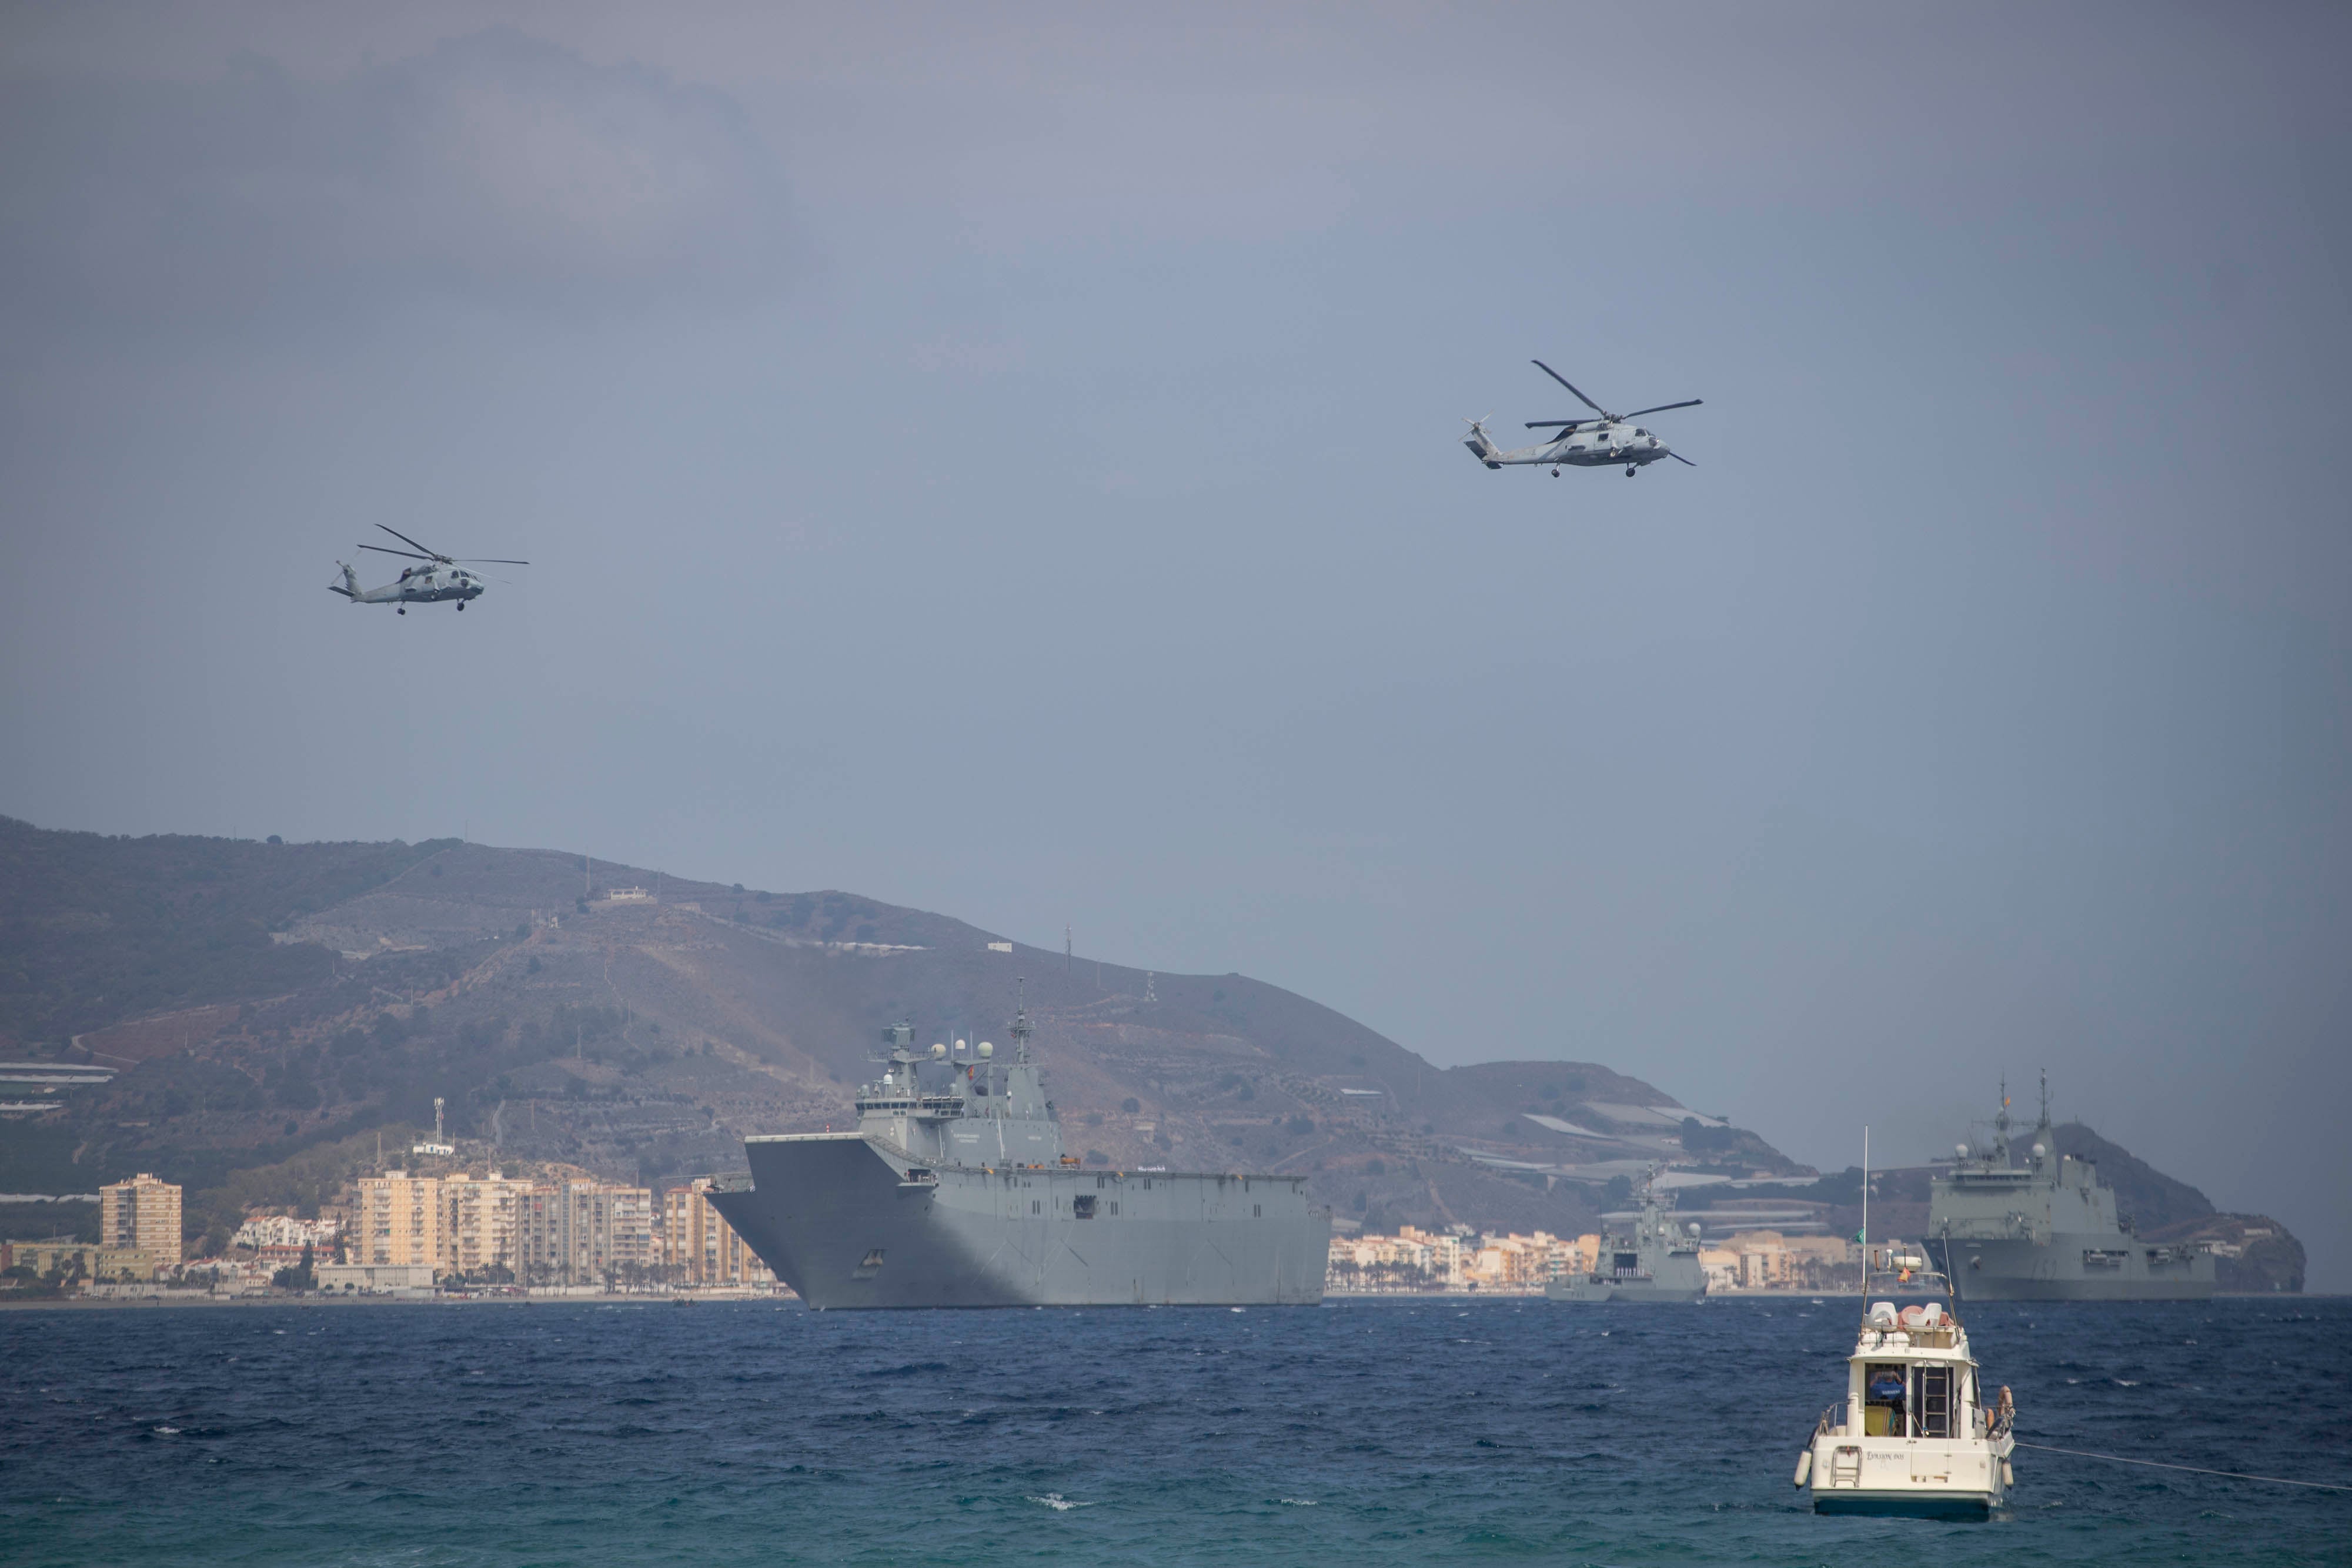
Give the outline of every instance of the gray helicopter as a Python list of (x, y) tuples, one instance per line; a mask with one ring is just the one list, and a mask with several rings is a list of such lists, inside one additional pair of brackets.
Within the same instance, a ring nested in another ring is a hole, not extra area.
[[(402, 550), (363, 544), (358, 549), (408, 558), (425, 564), (403, 568), (396, 581), (373, 590), (362, 590), (352, 566), (338, 561), (344, 581), (329, 585), (329, 590), (355, 603), (395, 603), (398, 614), (404, 615), (408, 604), (454, 601), (459, 612), (486, 591), (481, 577), (463, 570), (459, 560), (434, 551), (384, 525), (375, 525), (415, 549)], [(462, 563), (530, 565), (529, 561), (478, 557)]]
[(1626, 477), (1633, 476), (1641, 467), (1666, 456), (1693, 466), (1693, 462), (1670, 449), (1654, 433), (1629, 423), (1645, 414), (1700, 405), (1704, 400), (1696, 399), (1616, 414), (1606, 411), (1540, 360), (1531, 361), (1601, 416), (1597, 419), (1527, 421), (1526, 429), (1558, 429), (1559, 434), (1541, 444), (1508, 451), (1497, 447), (1486, 434), (1484, 419), (1470, 420), (1471, 431), (1464, 444), (1490, 470), (1508, 465), (1548, 465), (1556, 478), (1563, 466), (1599, 467), (1624, 464)]

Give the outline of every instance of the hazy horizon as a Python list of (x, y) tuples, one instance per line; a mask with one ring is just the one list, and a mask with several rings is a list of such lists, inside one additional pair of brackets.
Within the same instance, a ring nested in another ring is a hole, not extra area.
[[(0, 323), (18, 612), (8, 621), (0, 810), (46, 827), (310, 839), (464, 836), (792, 891), (832, 885), (1143, 968), (1250, 975), (1336, 1008), (1439, 1063), (1545, 1056), (1604, 1061), (1822, 1166), (1933, 1156), (2046, 1065), (2057, 1106), (2227, 1207), (2273, 1212), (2308, 1243), (2314, 1289), (2352, 1289), (2352, 1155), (2342, 1138), (2352, 855), (2346, 350), (2352, 345), (2352, 111), (2336, 78), (2352, 22), (2332, 7), (1472, 9), (860, 10), (222, 4), (12, 9), (0, 21)], [(1697, 467), (1489, 474), (1461, 448), (1465, 415), (1505, 434), (1578, 412), (1536, 356), (1613, 408), (1705, 398), (1654, 424)], [(355, 608), (326, 592), (383, 523), (453, 554), (528, 557), (467, 612)]]

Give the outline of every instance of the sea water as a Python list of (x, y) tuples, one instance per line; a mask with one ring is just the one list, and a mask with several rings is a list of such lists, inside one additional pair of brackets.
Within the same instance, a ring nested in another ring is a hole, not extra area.
[[(2020, 1451), (2011, 1507), (1977, 1524), (1818, 1518), (1789, 1478), (1820, 1411), (1840, 1396), (1858, 1311), (1846, 1298), (1716, 1301), (1688, 1308), (1389, 1299), (1284, 1309), (1150, 1309), (819, 1313), (778, 1302), (12, 1310), (0, 1313), (0, 1560), (16, 1564), (1182, 1563), (1186, 1564), (1583, 1563), (2273, 1564), (2352, 1562), (2352, 1496)], [(2022, 1440), (2263, 1475), (2352, 1483), (2352, 1301), (2271, 1299), (2122, 1306), (1980, 1306), (1966, 1313), (1989, 1383), (2014, 1389)]]

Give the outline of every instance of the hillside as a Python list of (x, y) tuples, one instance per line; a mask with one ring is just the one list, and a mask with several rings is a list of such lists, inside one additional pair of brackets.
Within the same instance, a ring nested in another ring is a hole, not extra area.
[[(679, 879), (568, 854), (457, 843), (292, 845), (49, 832), (0, 818), (0, 1017), (6, 1055), (115, 1069), (104, 1087), (17, 1090), (0, 1145), (0, 1191), (75, 1193), (143, 1168), (188, 1185), (192, 1231), (222, 1233), (247, 1202), (309, 1204), (373, 1160), (377, 1131), (395, 1151), (432, 1121), (436, 1096), (467, 1162), (565, 1163), (646, 1182), (740, 1166), (743, 1134), (843, 1125), (888, 1024), (910, 1021), (919, 1041), (996, 1038), (1024, 998), (1070, 1148), (1117, 1165), (1298, 1170), (1342, 1223), (1581, 1231), (1596, 1224), (1613, 1179), (1669, 1161), (1696, 1178), (1806, 1176), (1758, 1135), (1684, 1106), (1654, 1085), (1597, 1062), (1512, 1060), (1444, 1070), (1327, 1007), (1247, 977), (1163, 975), (1030, 947), (959, 921), (834, 890), (785, 894)], [(2262, 1218), (2217, 1215), (2203, 1196), (2074, 1124), (2057, 1129), (2062, 1150), (2095, 1160), (2142, 1231), (2213, 1239), (2231, 1289), (2299, 1289), (2300, 1244)], [(1800, 1212), (1850, 1232), (1853, 1180), (1831, 1176), (1810, 1187), (1686, 1189), (1683, 1203), (1716, 1228)], [(1899, 1226), (1927, 1197), (1925, 1171), (1877, 1174), (1873, 1220)]]
[(1027, 947), (954, 919), (832, 890), (786, 894), (686, 880), (562, 853), (465, 844), (291, 845), (56, 833), (0, 819), (8, 1054), (115, 1069), (104, 1088), (40, 1091), (56, 1108), (19, 1114), (0, 1142), (0, 1191), (81, 1192), (140, 1168), (188, 1184), (192, 1229), (217, 1231), (272, 1178), (299, 1202), (319, 1190), (323, 1150), (356, 1168), (373, 1148), (370, 1129), (429, 1126), (436, 1096), (469, 1160), (562, 1161), (648, 1182), (740, 1166), (743, 1134), (840, 1125), (890, 1023), (911, 1021), (919, 1040), (997, 1038), (1024, 996), (1069, 1146), (1118, 1164), (1303, 1171), (1344, 1223), (1590, 1228), (1601, 1183), (1651, 1160), (1685, 1158), (1685, 1138), (1745, 1172), (1794, 1169), (1759, 1137), (1700, 1119), (1656, 1087), (1595, 1063), (1522, 1062), (1444, 1070), (1327, 1007), (1243, 976), (1170, 976)]

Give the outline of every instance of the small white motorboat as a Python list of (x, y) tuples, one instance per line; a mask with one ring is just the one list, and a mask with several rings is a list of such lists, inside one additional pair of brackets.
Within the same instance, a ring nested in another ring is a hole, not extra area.
[(1865, 1247), (1865, 1313), (1850, 1363), (1848, 1396), (1822, 1414), (1815, 1433), (1798, 1460), (1793, 1482), (1811, 1486), (1815, 1511), (1948, 1519), (1983, 1518), (2000, 1506), (2012, 1481), (2012, 1401), (2006, 1386), (1987, 1394), (1944, 1275), (1929, 1268), (1925, 1249), (1895, 1242)]

